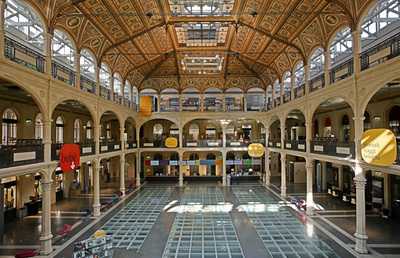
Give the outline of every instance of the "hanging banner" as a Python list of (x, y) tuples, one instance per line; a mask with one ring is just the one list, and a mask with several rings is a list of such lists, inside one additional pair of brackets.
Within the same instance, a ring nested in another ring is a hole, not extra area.
[(144, 116), (151, 116), (152, 114), (152, 102), (153, 100), (151, 96), (141, 96), (140, 99), (140, 113)]
[(397, 157), (397, 147), (396, 138), (392, 131), (388, 129), (372, 129), (363, 133), (361, 144), (361, 149), (362, 159), (369, 164), (381, 166), (391, 166), (395, 161)]
[(76, 144), (63, 144), (62, 148), (61, 148), (59, 156), (60, 156), (60, 164), (61, 170), (65, 173), (67, 173), (73, 171), (78, 168), (79, 168), (80, 164), (80, 146)]
[(256, 144), (250, 144), (248, 147), (248, 153), (250, 157), (259, 158), (263, 156), (265, 151), (265, 149), (263, 145), (258, 143), (254, 143)]

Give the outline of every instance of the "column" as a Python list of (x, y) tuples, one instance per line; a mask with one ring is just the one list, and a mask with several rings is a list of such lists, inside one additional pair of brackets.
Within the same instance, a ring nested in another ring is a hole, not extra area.
[(272, 88), (272, 108), (276, 107), (275, 106), (275, 86), (273, 83)]
[(269, 149), (268, 147), (264, 148), (266, 149), (265, 156), (265, 185), (268, 186), (270, 185), (271, 181), (271, 174), (269, 162)]
[(95, 159), (92, 163), (93, 169), (93, 216), (98, 217), (101, 215), (101, 211), (100, 210), (101, 206), (100, 201), (100, 161), (99, 159)]
[(306, 189), (307, 193), (306, 198), (306, 203), (307, 207), (306, 211), (307, 215), (313, 215), (314, 210), (313, 191), (313, 167), (314, 169), (313, 162), (314, 162), (312, 159), (308, 158), (306, 160)]
[(179, 95), (179, 111), (181, 112), (183, 109), (183, 97), (181, 93)]
[(99, 123), (94, 123), (94, 134), (95, 150), (95, 154), (98, 155), (100, 154), (100, 140), (101, 128), (101, 124)]
[(113, 101), (115, 101), (116, 100), (114, 94), (114, 75), (111, 76), (111, 83), (110, 81), (111, 86), (110, 84), (111, 90), (111, 96), (110, 100)]
[[(4, 233), (5, 220), (4, 219), (4, 186), (1, 182), (0, 184), (0, 241), (3, 241)], [(17, 194), (16, 192), (15, 195)]]
[(341, 165), (339, 165), (338, 170), (338, 178), (339, 190), (342, 191), (343, 191), (343, 166)]
[(120, 157), (120, 188), (121, 196), (125, 196), (126, 189), (125, 186), (125, 154), (121, 154)]
[(294, 72), (292, 72), (291, 75), (291, 100), (294, 100), (296, 97), (295, 93), (296, 83), (296, 77)]
[(281, 118), (280, 120), (281, 136), (281, 149), (284, 149), (286, 136), (286, 120), (285, 118)]
[(324, 71), (325, 87), (330, 85), (330, 67), (331, 61), (330, 50), (329, 48), (324, 50)]
[(244, 94), (243, 95), (243, 103), (244, 107), (243, 105), (243, 111), (246, 112), (247, 112), (247, 100), (246, 95), (247, 97), (246, 93)]
[(281, 154), (281, 197), (286, 198), (286, 189), (287, 191), (286, 182), (286, 154), (282, 153)]
[(222, 185), (225, 186), (227, 185), (227, 179), (226, 162), (226, 157), (227, 153), (224, 147), (224, 150), (222, 152), (222, 159), (223, 157), (222, 162)]
[(75, 53), (75, 70), (75, 87), (79, 89), (80, 89), (80, 79), (81, 75), (80, 60), (80, 51), (78, 48)]
[(42, 201), (41, 230), (41, 234), (40, 238), (41, 246), (40, 250), (41, 254), (45, 255), (49, 255), (52, 251), (52, 240), (53, 236), (51, 232), (51, 193), (52, 183), (51, 176), (52, 172), (50, 168), (48, 170), (43, 172), (41, 180), (42, 194)]
[(123, 151), (124, 152), (126, 148), (126, 142), (127, 140), (125, 136), (125, 127), (120, 127), (120, 135), (121, 147), (121, 151)]
[(327, 191), (327, 162), (321, 161), (321, 168), (322, 184), (322, 191), (325, 192)]
[(284, 82), (282, 81), (279, 82), (280, 88), (280, 100), (281, 106), (284, 102), (284, 96), (285, 92), (284, 87)]
[(384, 208), (389, 209), (390, 207), (390, 197), (391, 193), (390, 184), (390, 174), (385, 173), (384, 176)]
[(139, 149), (138, 148), (136, 155), (136, 186), (139, 187), (140, 187), (141, 183), (140, 168), (141, 170), (141, 158)]
[(364, 175), (363, 170), (359, 162), (356, 162), (355, 167), (355, 176), (354, 181), (356, 188), (356, 231), (354, 235), (356, 240), (355, 250), (359, 253), (364, 254), (368, 253), (367, 246), (367, 240), (368, 238), (366, 232), (366, 224), (365, 201), (365, 190), (366, 180)]
[(200, 94), (200, 111), (203, 112), (205, 111), (205, 98), (204, 94)]
[(307, 95), (310, 91), (310, 66), (308, 62), (307, 62), (304, 67), (305, 71), (305, 92)]
[(161, 112), (161, 108), (160, 110), (161, 106), (161, 94), (158, 94), (157, 99), (158, 97), (157, 106), (157, 112)]
[(46, 34), (45, 32), (45, 58), (46, 62), (45, 67), (45, 73), (51, 76), (52, 76), (52, 41), (53, 35), (51, 32), (47, 32)]
[(6, 4), (6, 0), (0, 0), (0, 59), (3, 58), (4, 58), (5, 44), (5, 14)]
[(100, 76), (100, 68), (97, 64), (95, 67), (96, 84), (96, 94), (99, 96), (101, 96), (101, 91)]
[(183, 187), (183, 167), (182, 163), (183, 159), (183, 152), (179, 152), (179, 187)]
[(355, 75), (360, 73), (361, 71), (361, 62), (360, 58), (361, 50), (361, 34), (360, 30), (356, 29), (358, 30), (352, 31), (353, 46), (353, 50), (354, 68), (354, 73)]
[(45, 118), (43, 122), (43, 129), (44, 135), (43, 133), (44, 139), (43, 138), (44, 150), (44, 159), (45, 163), (47, 163), (51, 162), (52, 158), (51, 157), (51, 148), (52, 144), (51, 135), (51, 121), (49, 118)]

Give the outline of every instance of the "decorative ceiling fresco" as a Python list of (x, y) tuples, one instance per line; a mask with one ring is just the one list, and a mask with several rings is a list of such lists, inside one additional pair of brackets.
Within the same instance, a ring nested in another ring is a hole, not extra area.
[(79, 49), (88, 47), (96, 56), (98, 61), (107, 63), (113, 71), (119, 73), (140, 89), (149, 88), (160, 90), (170, 88), (182, 90), (191, 86), (200, 90), (210, 87), (226, 88), (233, 87), (243, 88), (256, 87), (266, 88), (287, 71), (292, 70), (299, 61), (306, 62), (312, 51), (319, 46), (325, 48), (336, 32), (344, 26), (355, 28), (365, 11), (375, 0), (26, 0), (33, 4), (45, 19), (50, 29), (61, 28), (69, 33)]

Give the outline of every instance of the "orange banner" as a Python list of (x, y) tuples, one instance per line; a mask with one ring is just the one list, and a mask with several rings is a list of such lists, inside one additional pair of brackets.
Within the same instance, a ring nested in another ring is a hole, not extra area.
[(141, 96), (140, 99), (140, 113), (144, 116), (151, 116), (152, 114), (152, 97), (150, 96)]

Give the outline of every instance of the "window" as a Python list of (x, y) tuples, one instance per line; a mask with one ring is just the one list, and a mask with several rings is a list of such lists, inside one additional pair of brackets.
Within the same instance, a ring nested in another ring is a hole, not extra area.
[(89, 120), (86, 124), (86, 138), (87, 140), (91, 140), (92, 138), (92, 122), (90, 121)]
[(96, 64), (95, 59), (91, 53), (86, 49), (84, 49), (81, 51), (80, 60), (80, 68), (81, 74), (85, 76), (94, 81), (96, 81), (96, 75), (95, 68)]
[(324, 54), (324, 50), (321, 48), (317, 48), (313, 53), (310, 60), (310, 77), (311, 79), (319, 75), (324, 73), (324, 63), (325, 59)]
[(11, 109), (7, 109), (3, 112), (2, 121), (2, 144), (5, 145), (13, 145), (16, 143), (17, 133), (17, 121), (18, 121), (16, 113)]
[(56, 120), (56, 138), (56, 143), (58, 143), (60, 144), (64, 142), (64, 123), (63, 118), (59, 116)]
[(281, 86), (279, 82), (279, 80), (276, 80), (274, 83), (273, 88), (274, 86), (274, 89), (275, 99), (279, 99), (281, 94)]
[(42, 53), (44, 49), (44, 27), (39, 17), (29, 5), (25, 1), (19, 0), (7, 0), (7, 6), (5, 12), (5, 28), (6, 32), (19, 39), (19, 42), (23, 42), (28, 45), (33, 46)]
[(190, 0), (192, 1), (184, 0), (169, 0), (169, 3), (171, 11), (174, 16), (222, 16), (231, 14), (235, 0)]
[(399, 27), (400, 17), (400, 0), (378, 0), (375, 8), (371, 9), (364, 21), (362, 25), (362, 31), (361, 38), (363, 39), (363, 43), (368, 43), (368, 40), (376, 40), (379, 36), (379, 34), (384, 34), (385, 32), (389, 32)]
[(295, 87), (297, 88), (301, 86), (305, 83), (305, 71), (304, 67), (303, 62), (299, 62), (301, 63), (298, 63), (295, 69)]
[(80, 141), (81, 124), (81, 121), (78, 119), (77, 118), (74, 122), (74, 126), (73, 135), (74, 143), (79, 143)]
[(272, 85), (269, 85), (267, 88), (266, 95), (266, 99), (267, 107), (268, 109), (272, 108), (272, 102), (273, 104), (272, 95), (273, 89)]
[(283, 86), (285, 95), (287, 95), (287, 93), (290, 97), (291, 89), (291, 73), (288, 71), (284, 73), (283, 80)]
[(111, 74), (109, 69), (107, 65), (103, 63), (102, 62), (99, 73), (100, 80), (100, 84), (104, 87), (108, 89), (111, 89)]
[(352, 36), (350, 28), (347, 27), (336, 34), (336, 36), (332, 43), (330, 48), (331, 58), (331, 65), (337, 64), (340, 60), (344, 59), (344, 58), (352, 55)]
[(124, 99), (130, 101), (131, 101), (132, 97), (131, 95), (132, 93), (132, 87), (129, 81), (127, 80), (125, 81), (124, 90)]
[(107, 123), (106, 126), (106, 139), (111, 139), (111, 123)]
[(35, 122), (35, 139), (43, 139), (44, 135), (43, 122), (42, 114), (40, 113), (36, 115)]
[(75, 52), (73, 44), (68, 35), (61, 31), (55, 29), (52, 44), (53, 53), (53, 57), (59, 62), (63, 64), (72, 69), (74, 68), (75, 64), (74, 59), (75, 61)]
[(122, 96), (122, 80), (120, 75), (119, 74), (115, 74), (114, 77), (114, 94), (119, 95), (117, 96)]

